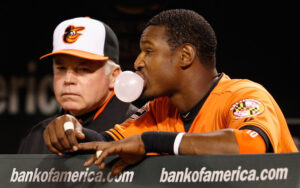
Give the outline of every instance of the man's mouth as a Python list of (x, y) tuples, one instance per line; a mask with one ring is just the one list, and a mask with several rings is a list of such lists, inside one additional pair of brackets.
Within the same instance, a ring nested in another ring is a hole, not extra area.
[(145, 77), (140, 71), (136, 71), (136, 75), (137, 73), (145, 82)]
[(67, 93), (62, 93), (61, 96), (78, 96), (80, 95), (76, 93), (72, 93), (66, 92)]

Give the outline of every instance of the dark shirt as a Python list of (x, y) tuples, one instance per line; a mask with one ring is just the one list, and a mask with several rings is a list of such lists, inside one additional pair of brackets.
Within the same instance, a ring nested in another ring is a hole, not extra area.
[[(105, 108), (97, 118), (93, 120), (94, 116), (98, 109), (92, 112), (90, 112), (79, 117), (75, 117), (83, 122), (81, 123), (84, 128), (84, 132), (96, 132), (100, 133), (111, 128), (116, 124), (121, 123), (131, 116), (132, 114), (136, 112), (137, 108), (131, 104), (122, 102), (114, 96), (109, 102)], [(39, 123), (33, 127), (31, 129), (27, 135), (21, 142), (18, 152), (18, 154), (49, 154), (51, 153), (47, 148), (44, 143), (43, 132), (46, 126), (54, 119), (64, 113), (62, 113), (51, 117)], [(85, 141), (94, 140), (87, 135), (87, 133)]]

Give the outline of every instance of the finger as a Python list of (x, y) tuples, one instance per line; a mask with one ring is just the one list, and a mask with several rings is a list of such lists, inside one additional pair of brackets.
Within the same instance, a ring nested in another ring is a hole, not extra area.
[(56, 136), (56, 132), (54, 127), (52, 126), (48, 126), (48, 131), (51, 144), (56, 148), (54, 149), (60, 150), (58, 151), (63, 152), (64, 150), (60, 143), (59, 142)]
[(96, 155), (92, 155), (84, 164), (85, 167), (89, 166), (94, 163), (94, 162), (96, 159)]
[(116, 175), (123, 171), (129, 164), (125, 162), (121, 159), (117, 161), (113, 166), (111, 171), (113, 175)]
[(83, 132), (82, 127), (80, 123), (81, 122), (76, 121), (76, 119), (73, 119), (73, 122), (75, 126), (75, 136), (79, 139), (81, 140), (85, 139), (85, 134)]
[(63, 126), (65, 131), (65, 134), (67, 138), (72, 149), (72, 150), (77, 151), (78, 149), (78, 143), (77, 138), (80, 139), (84, 139), (85, 137), (85, 136), (82, 132), (82, 127), (81, 125), (76, 118), (70, 115), (66, 115), (65, 118)]
[(103, 170), (105, 168), (106, 164), (103, 162), (99, 165), (98, 165), (101, 170)]
[(64, 151), (67, 153), (74, 152), (74, 150), (72, 149), (68, 149)]
[(65, 121), (63, 124), (64, 131), (70, 130), (74, 130), (74, 126), (73, 122), (69, 121)]
[[(98, 149), (96, 152), (96, 159), (97, 159), (102, 155), (103, 151)], [(104, 169), (105, 167), (105, 163), (103, 162), (99, 165), (98, 165), (100, 169)], [(97, 165), (96, 160), (94, 163)]]
[[(68, 139), (66, 134), (65, 131), (64, 127), (65, 123), (69, 123), (67, 122), (66, 121), (63, 125), (63, 127), (61, 124), (54, 126), (54, 127), (56, 134), (58, 140), (60, 144), (63, 148), (63, 150), (70, 149), (71, 149), (71, 146)], [(74, 130), (68, 129), (69, 131), (73, 131)]]
[[(95, 162), (96, 165), (100, 165), (100, 168), (102, 164), (103, 165), (102, 163), (104, 163), (104, 160), (107, 156), (117, 154), (117, 151), (113, 145), (110, 145), (109, 147), (108, 143), (106, 146), (102, 145), (102, 147), (104, 148), (100, 149), (100, 147), (97, 147), (97, 151), (98, 150), (102, 150), (101, 154), (97, 159)], [(103, 166), (102, 170), (104, 168)]]
[(79, 143), (78, 146), (78, 150), (95, 150), (96, 152), (98, 146), (100, 148), (103, 143), (104, 145), (104, 142), (86, 142), (84, 143)]
[(78, 149), (78, 142), (75, 136), (75, 134), (74, 130), (69, 130), (71, 129), (67, 130), (66, 129), (65, 134), (69, 142), (71, 148), (75, 151), (79, 150)]
[(99, 165), (100, 169), (103, 169), (105, 166), (104, 159), (110, 154), (107, 151), (109, 150), (104, 148), (109, 148), (109, 142), (87, 142), (85, 143), (79, 143), (78, 145), (78, 149), (81, 150), (93, 150), (97, 151), (93, 158), (92, 162), (87, 162), (87, 165), (91, 165), (89, 164), (93, 162), (97, 165)]
[(46, 147), (52, 152), (56, 154), (61, 156), (63, 154), (56, 149), (56, 148), (52, 146), (48, 132), (48, 128), (47, 127), (43, 133), (43, 136)]
[(85, 139), (85, 134), (81, 131), (77, 129), (75, 129), (75, 132), (74, 130), (76, 138), (80, 139), (81, 140)]

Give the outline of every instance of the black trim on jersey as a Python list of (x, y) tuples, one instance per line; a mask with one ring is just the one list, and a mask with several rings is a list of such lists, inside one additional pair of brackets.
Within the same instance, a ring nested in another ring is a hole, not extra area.
[(247, 126), (243, 126), (243, 127), (239, 129), (242, 130), (247, 129), (252, 130), (258, 133), (263, 139), (266, 145), (266, 152), (271, 153), (275, 152), (274, 151), (271, 143), (268, 137), (263, 130), (262, 130), (256, 126), (250, 125), (245, 125)]
[(181, 120), (183, 121), (186, 133), (189, 130), (194, 120), (201, 108), (205, 102), (207, 98), (213, 89), (214, 89), (221, 79), (223, 75), (222, 72), (219, 76), (218, 74), (218, 79), (214, 82), (210, 89), (204, 97), (188, 112), (184, 113), (180, 113)]
[(98, 133), (101, 134), (105, 139), (105, 141), (115, 141), (111, 135), (110, 135), (106, 132), (100, 132), (102, 133)]
[[(118, 136), (113, 132), (110, 130), (107, 131), (109, 132), (119, 139), (120, 139), (119, 136)], [(108, 134), (112, 139), (113, 137), (112, 136)]]
[[(124, 139), (124, 136), (121, 134), (115, 129), (114, 130), (120, 134), (120, 136), (116, 135), (113, 131), (109, 130), (107, 131), (109, 132), (119, 139), (119, 140), (122, 139)], [(120, 137), (121, 135), (121, 138)]]
[(113, 128), (121, 137), (121, 139), (124, 139), (124, 137), (118, 130)]

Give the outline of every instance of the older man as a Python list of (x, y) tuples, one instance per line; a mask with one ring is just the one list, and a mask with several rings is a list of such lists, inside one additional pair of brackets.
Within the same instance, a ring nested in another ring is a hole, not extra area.
[[(137, 110), (133, 105), (119, 101), (115, 96), (113, 87), (115, 79), (119, 74), (121, 70), (118, 64), (119, 60), (119, 51), (118, 40), (111, 28), (104, 23), (100, 21), (86, 17), (81, 17), (64, 21), (57, 26), (53, 35), (53, 52), (40, 57), (43, 59), (47, 57), (52, 57), (53, 61), (53, 85), (56, 98), (62, 109), (61, 113), (45, 120), (39, 123), (30, 130), (29, 134), (25, 137), (21, 143), (18, 153), (51, 153), (44, 144), (43, 137), (43, 132), (47, 124), (57, 117), (63, 114), (68, 114), (78, 120), (84, 127), (99, 133), (113, 127), (114, 124), (124, 122), (128, 117)], [(59, 143), (59, 138), (55, 137), (52, 141), (56, 144), (57, 148), (63, 150), (63, 146), (66, 150), (71, 149), (71, 145), (66, 142), (62, 142), (62, 147)], [(84, 135), (79, 134), (77, 138), (84, 139)]]

